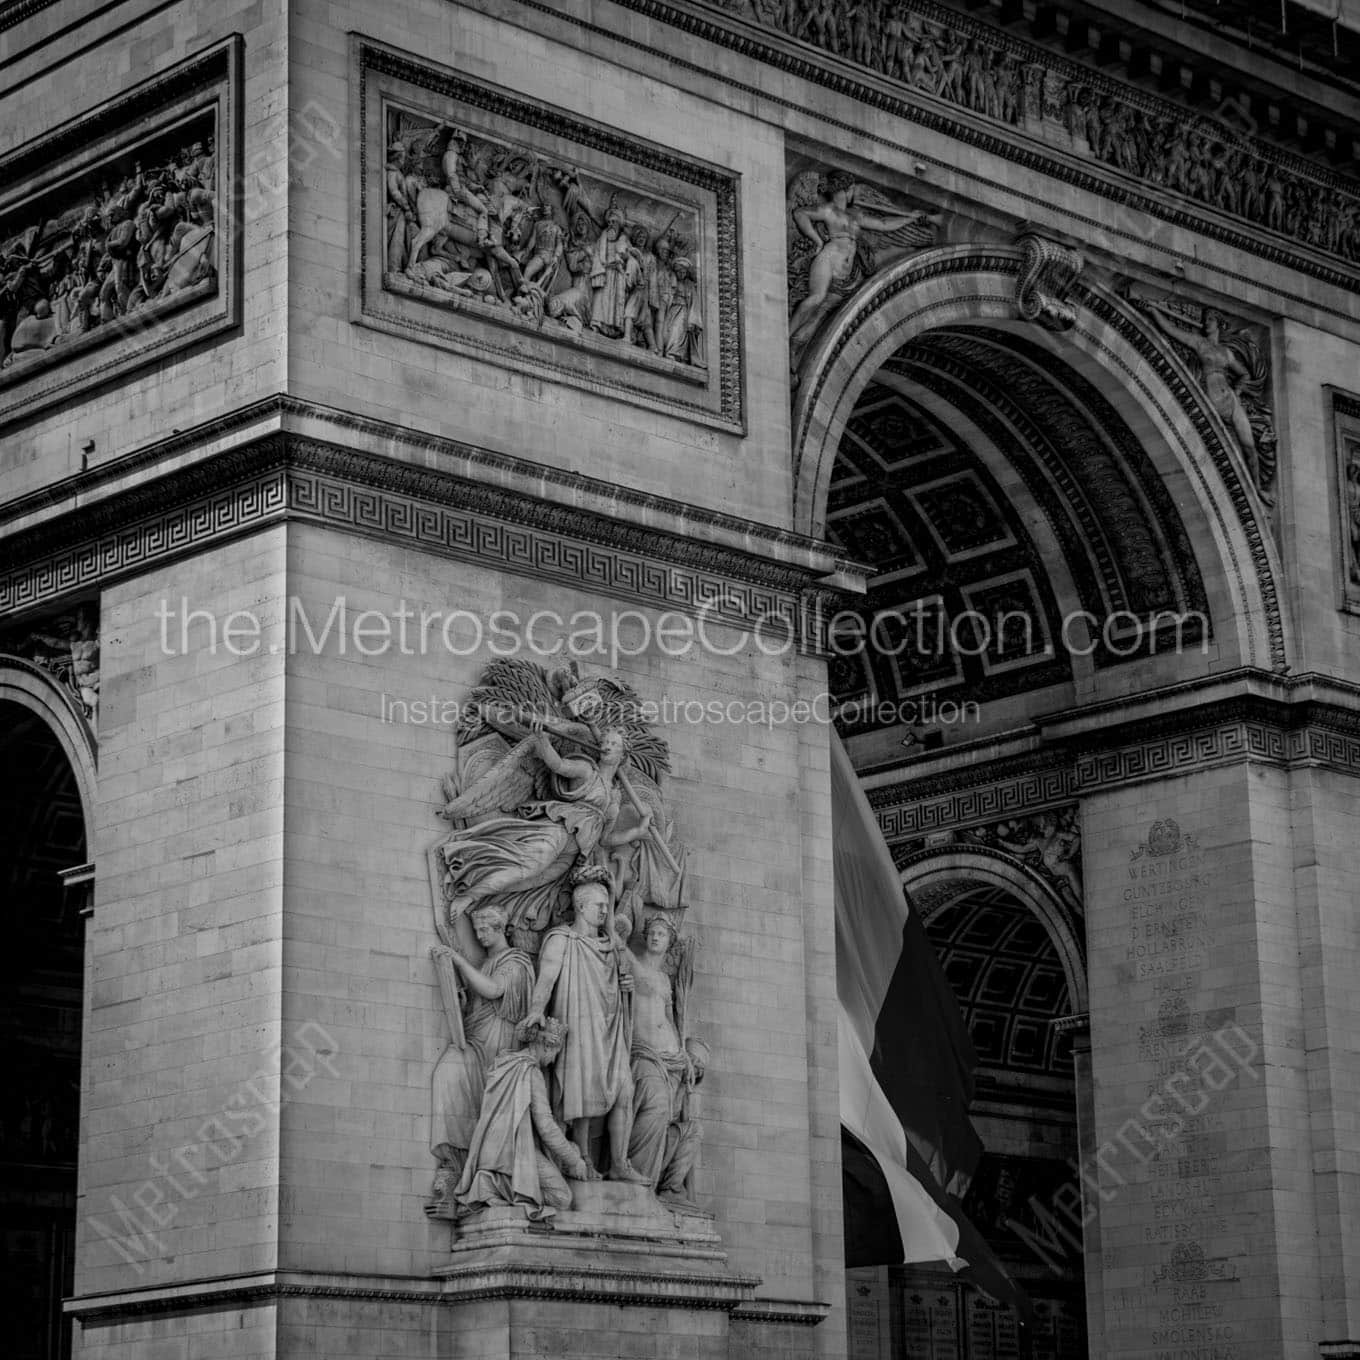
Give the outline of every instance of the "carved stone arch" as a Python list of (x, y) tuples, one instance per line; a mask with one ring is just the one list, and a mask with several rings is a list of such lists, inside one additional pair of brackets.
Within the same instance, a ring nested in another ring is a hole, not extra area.
[(1132, 308), (1100, 284), (1078, 281), (1066, 297), (1076, 319), (1060, 336), (1019, 319), (1015, 295), (1024, 257), (1019, 247), (962, 244), (929, 249), (891, 267), (864, 284), (832, 320), (804, 357), (793, 413), (794, 509), (796, 529), (823, 537), (832, 469), (849, 419), (870, 380), (905, 346), (940, 330), (984, 327), (993, 341), (1010, 336), (1031, 351), (1048, 354), (1054, 374), (1072, 374), (1073, 386), (1099, 391), (1102, 405), (1134, 433), (1161, 481), (1185, 489), (1177, 501), (1209, 587), (1216, 636), (1226, 664), (1286, 670), (1291, 646), (1278, 590), (1282, 575), (1278, 553), (1267, 529), (1268, 510), (1249, 477), (1235, 441), (1166, 340)]
[(43, 720), (61, 747), (73, 772), (85, 822), (87, 847), (93, 844), (96, 805), (97, 750), (93, 734), (73, 695), (42, 668), (24, 658), (0, 653), (0, 701), (10, 701), (28, 710)]
[[(1086, 962), (1082, 924), (1044, 878), (1019, 858), (989, 847), (951, 845), (919, 850), (898, 867), (903, 888), (918, 905), (927, 926), (931, 915), (956, 896), (978, 886), (1001, 888), (1035, 915), (1045, 927), (1063, 967), (1074, 1015), (1086, 1012), (1089, 1006)], [(937, 891), (957, 884), (958, 894), (951, 895)]]

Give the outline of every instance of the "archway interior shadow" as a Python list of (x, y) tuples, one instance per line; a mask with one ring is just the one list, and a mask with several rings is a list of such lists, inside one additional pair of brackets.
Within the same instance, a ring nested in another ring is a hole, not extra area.
[[(1076, 1081), (1070, 1037), (1053, 1024), (1073, 1009), (1068, 973), (1048, 924), (1009, 887), (960, 873), (936, 879), (914, 900), (965, 1021), (978, 1058), (976, 1090), (970, 1113), (985, 1148), (963, 1199), (965, 1214), (1028, 1296), (1034, 1308), (1034, 1335), (1025, 1338), (1021, 1351), (1068, 1357), (1086, 1355), (1083, 1254), (1077, 1242), (1057, 1242), (1036, 1213), (1069, 1185), (1078, 1154)], [(978, 1333), (1012, 1324), (942, 1266), (910, 1266), (897, 1269), (902, 1295), (902, 1327), (908, 1355), (929, 1333), (934, 1354), (949, 1353), (939, 1335), (959, 1335), (957, 1355), (974, 1354)]]
[(5, 1353), (9, 1360), (62, 1360), (71, 1353), (70, 1325), (61, 1318), (61, 1297), (72, 1289), (80, 1076), (84, 930), (78, 895), (68, 890), (59, 874), (88, 860), (86, 829), (75, 775), (59, 741), (40, 716), (15, 702), (0, 701), (0, 765), (7, 773), (0, 785), (0, 898), (6, 909), (4, 949), (0, 951), (0, 1034), (8, 1078), (0, 1089), (0, 1219), (6, 1267), (0, 1274), (0, 1307), (6, 1320)]

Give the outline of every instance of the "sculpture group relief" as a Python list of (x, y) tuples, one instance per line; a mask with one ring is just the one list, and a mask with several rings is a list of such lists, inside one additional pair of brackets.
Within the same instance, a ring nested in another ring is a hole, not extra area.
[(905, 11), (896, 0), (864, 0), (849, 6), (830, 0), (750, 0), (753, 17), (770, 28), (999, 123), (1019, 127), (1154, 186), (1169, 190), (1346, 260), (1360, 261), (1360, 198), (1339, 185), (1312, 178), (1281, 162), (1266, 146), (1225, 121), (1189, 116), (1184, 109), (1118, 88), (1076, 68), (1060, 69), (1048, 53), (1001, 38), (995, 39)]
[(100, 675), (100, 649), (98, 605), (90, 603), (34, 624), (22, 626), (0, 637), (0, 651), (31, 660), (54, 676), (75, 699), (92, 729), (97, 727)]
[(682, 934), (685, 849), (676, 842), (662, 786), (668, 766), (667, 744), (640, 720), (638, 696), (616, 681), (509, 660), (492, 663), (470, 698), (473, 715), (460, 726), (458, 766), (444, 782), (443, 816), (453, 829), (429, 851), (438, 943), (431, 948), (451, 1039), (433, 1074), (430, 1146), (437, 1167), (427, 1214), (457, 1220), (492, 1204), (523, 1205), (531, 1218), (543, 1219), (572, 1206), (571, 1182), (606, 1178), (649, 1186), (660, 1195), (689, 1203), (699, 1138), (692, 1094), (707, 1068), (708, 1048), (687, 1030), (694, 941)]
[(1078, 808), (1075, 804), (1025, 815), (961, 832), (959, 839), (1000, 849), (1020, 860), (1046, 880), (1073, 914), (1080, 917), (1084, 910), (1081, 855), (1081, 832)]
[(591, 174), (579, 166), (458, 127), (391, 108), (387, 113), (384, 286), (453, 308), (471, 302), (497, 309), (509, 320), (538, 329), (593, 336), (612, 342), (622, 356), (643, 354), (691, 369), (707, 368), (707, 344), (699, 253), (699, 217), (694, 206), (668, 202)]
[(1235, 439), (1254, 484), (1268, 505), (1274, 502), (1277, 465), (1277, 439), (1273, 415), (1272, 369), (1267, 328), (1235, 320), (1218, 310), (1171, 293), (1158, 292), (1140, 285), (1125, 285), (1125, 297), (1157, 326), (1192, 372), (1208, 400)]
[(45, 195), (29, 208), (17, 210), (0, 224), (0, 382), (16, 375), (33, 360), (85, 336), (114, 334), (155, 314), (156, 304), (210, 294), (216, 288), (218, 261), (216, 215), (218, 177), (213, 117), (209, 114), (174, 136), (159, 138), (138, 150), (112, 157), (82, 175), (76, 184)]

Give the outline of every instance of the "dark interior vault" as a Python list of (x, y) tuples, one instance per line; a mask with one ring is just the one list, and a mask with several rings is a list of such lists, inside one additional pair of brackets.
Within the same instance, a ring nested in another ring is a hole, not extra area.
[(83, 973), (83, 930), (79, 896), (65, 886), (60, 874), (87, 860), (86, 831), (74, 774), (61, 746), (42, 720), (15, 703), (0, 702), (0, 763), (7, 774), (0, 784), (0, 880), (7, 917), (5, 947), (0, 956), (0, 1024), (9, 1074), (0, 1097), (0, 1218), (5, 1264), (0, 1292), (7, 1324), (5, 1354), (15, 1360), (57, 1360), (70, 1353), (70, 1326), (61, 1318), (60, 1298), (72, 1288)]
[(844, 629), (832, 664), (831, 693), (843, 707), (840, 725), (847, 736), (891, 725), (902, 701), (929, 694), (934, 702), (973, 700), (981, 704), (1065, 684), (1077, 665), (1103, 669), (1206, 640), (1213, 630), (1204, 584), (1177, 502), (1136, 433), (1096, 385), (1027, 337), (983, 324), (928, 331), (896, 352), (865, 387), (842, 436), (829, 487), (827, 538), (872, 570), (867, 596), (854, 607), (860, 623)]

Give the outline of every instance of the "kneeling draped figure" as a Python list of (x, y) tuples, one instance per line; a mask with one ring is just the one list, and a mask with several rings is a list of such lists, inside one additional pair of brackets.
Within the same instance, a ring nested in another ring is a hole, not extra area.
[(453, 1195), (461, 1213), (472, 1213), (488, 1204), (501, 1203), (526, 1206), (529, 1219), (542, 1220), (572, 1206), (572, 1195), (565, 1178), (586, 1181), (600, 1178), (553, 1118), (542, 1068), (554, 1062), (562, 1048), (567, 1029), (559, 1021), (549, 1019), (538, 1024), (523, 1021), (515, 1035), (524, 1047), (502, 1055), (488, 1071), (482, 1105), (461, 1178)]

